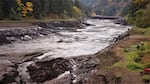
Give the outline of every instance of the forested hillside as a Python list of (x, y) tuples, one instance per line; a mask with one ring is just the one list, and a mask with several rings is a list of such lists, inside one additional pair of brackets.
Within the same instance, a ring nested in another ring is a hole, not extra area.
[(95, 14), (107, 15), (111, 15), (109, 16), (116, 15), (125, 15), (122, 13), (126, 13), (126, 11), (131, 0), (82, 0), (82, 3), (88, 6), (90, 6), (91, 9), (95, 12), (97, 13)]
[(0, 0), (0, 19), (16, 19), (33, 18), (40, 19), (45, 17), (50, 18), (64, 18), (77, 17), (82, 15), (82, 13), (79, 7), (79, 2), (76, 0), (77, 1), (67, 0)]
[(132, 0), (131, 5), (130, 3), (130, 8), (128, 16), (128, 19), (129, 23), (134, 24), (139, 27), (149, 27), (150, 25), (150, 0)]
[(83, 4), (91, 8), (91, 9), (90, 13), (92, 11), (99, 15), (103, 15), (116, 16), (120, 16), (127, 17), (129, 23), (132, 24), (133, 24), (139, 27), (149, 27), (150, 25), (150, 0), (82, 0), (82, 4)]

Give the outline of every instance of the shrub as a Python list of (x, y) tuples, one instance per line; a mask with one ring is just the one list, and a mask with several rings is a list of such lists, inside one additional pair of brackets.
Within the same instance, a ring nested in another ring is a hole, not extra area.
[(147, 83), (148, 82), (150, 82), (150, 76), (148, 75), (144, 75), (146, 76), (142, 76), (143, 81)]
[(140, 63), (132, 62), (127, 62), (126, 64), (128, 69), (133, 70), (141, 70), (142, 69), (142, 65)]
[(114, 64), (113, 63), (112, 67), (122, 67), (122, 63), (120, 62), (118, 62)]

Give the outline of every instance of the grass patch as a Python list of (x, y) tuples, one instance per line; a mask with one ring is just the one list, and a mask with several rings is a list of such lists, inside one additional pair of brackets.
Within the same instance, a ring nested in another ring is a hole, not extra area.
[(122, 65), (122, 62), (118, 62), (114, 64), (110, 67), (122, 67), (123, 63)]
[(135, 51), (136, 52), (132, 52), (126, 53), (126, 60), (129, 61), (133, 61), (139, 57), (137, 52)]
[(111, 66), (112, 67), (121, 67), (119, 68), (124, 67), (126, 67), (130, 70), (139, 71), (143, 70), (145, 68), (150, 67), (150, 59), (149, 61), (150, 57), (150, 44), (146, 42), (145, 41), (143, 45), (140, 44), (140, 43), (136, 45), (132, 45), (127, 48), (124, 48), (123, 51), (124, 56), (125, 60), (124, 63), (122, 62), (121, 61), (116, 63)]
[(145, 82), (150, 82), (150, 75), (144, 75), (146, 76), (142, 76), (142, 80)]
[(147, 35), (145, 36), (150, 35), (150, 27), (146, 28), (140, 28), (136, 27), (134, 28), (130, 31), (132, 35), (133, 34), (138, 34)]
[(150, 63), (149, 59), (146, 58), (150, 58), (150, 56), (148, 56), (146, 55), (150, 53), (150, 44), (149, 44), (146, 42), (145, 41), (143, 45), (139, 44), (135, 45), (131, 45), (130, 47), (124, 49), (124, 53), (126, 61), (126, 64), (125, 64), (128, 69), (133, 70), (141, 70), (146, 67), (150, 65)]
[(126, 65), (128, 69), (133, 70), (142, 70), (143, 67), (142, 64), (136, 62), (132, 62), (128, 61), (127, 63), (126, 61)]

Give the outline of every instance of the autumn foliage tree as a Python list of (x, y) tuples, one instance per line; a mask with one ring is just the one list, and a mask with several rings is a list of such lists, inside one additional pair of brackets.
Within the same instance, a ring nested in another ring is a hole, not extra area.
[(33, 4), (30, 2), (25, 2), (25, 4), (21, 1), (23, 0), (16, 0), (15, 3), (16, 3), (15, 6), (11, 7), (10, 10), (10, 17), (15, 20), (23, 19), (24, 17), (28, 17), (32, 16), (33, 8)]
[(26, 2), (24, 5), (21, 0), (16, 0), (17, 4), (17, 10), (15, 11), (19, 11), (17, 12), (21, 13), (22, 17), (26, 17), (27, 15), (30, 16), (31, 16), (31, 14), (33, 11), (33, 6), (32, 2)]
[(73, 10), (75, 17), (79, 17), (82, 16), (82, 12), (81, 9), (79, 9), (76, 5), (75, 7), (74, 5)]
[(28, 19), (33, 18), (39, 19), (46, 18), (70, 18), (78, 16), (79, 16), (83, 15), (80, 13), (82, 13), (80, 0), (74, 0), (76, 1), (72, 0), (0, 0), (0, 19), (12, 19), (16, 20), (30, 18)]

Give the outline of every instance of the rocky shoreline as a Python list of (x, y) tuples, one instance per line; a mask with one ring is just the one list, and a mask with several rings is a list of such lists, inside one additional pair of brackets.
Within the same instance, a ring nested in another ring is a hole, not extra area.
[[(23, 64), (31, 60), (34, 60), (34, 58), (43, 54), (42, 52), (36, 52), (34, 53), (26, 54), (23, 56), (22, 56), (18, 58), (20, 59), (14, 58), (18, 60), (13, 61), (13, 57), (12, 59), (9, 55), (0, 55), (0, 60), (2, 60), (0, 63), (0, 74), (1, 72), (0, 79), (0, 83), (3, 84), (21, 84), (28, 83), (33, 84), (34, 82), (39, 83), (44, 83), (45, 81), (50, 82), (52, 81), (49, 81), (57, 77), (67, 71), (71, 72), (68, 78), (70, 78), (65, 82), (70, 83), (75, 79), (77, 80), (79, 81), (79, 77), (78, 79), (74, 76), (80, 76), (79, 72), (81, 73), (85, 72), (86, 73), (88, 72), (86, 68), (90, 68), (90, 65), (86, 65), (89, 64), (91, 59), (91, 55), (89, 58), (87, 55), (86, 59), (81, 56), (78, 58), (71, 58), (67, 59), (63, 58), (50, 59), (39, 61), (38, 60), (34, 63), (27, 67), (26, 67), (28, 72), (31, 78), (24, 78), (24, 73), (20, 73), (21, 68), (19, 67), (23, 66), (24, 68)], [(84, 28), (84, 25), (80, 24), (80, 22), (76, 21), (58, 21), (52, 22), (54, 21), (46, 23), (44, 22), (40, 22), (32, 23), (33, 26), (26, 26), (30, 28), (24, 28), (24, 29), (19, 27), (13, 28), (12, 29), (8, 27), (9, 28), (2, 27), (0, 30), (0, 36), (1, 42), (0, 40), (0, 45), (4, 45), (9, 44), (16, 42), (27, 41), (34, 39), (52, 34), (60, 35), (56, 32), (63, 31), (76, 31), (76, 29), (80, 28)], [(91, 62), (92, 70), (95, 66), (96, 68), (95, 63)], [(65, 83), (62, 79), (61, 83)], [(58, 82), (58, 80), (55, 80), (55, 82)], [(86, 71), (81, 71), (84, 69)], [(75, 69), (78, 68), (78, 70)]]
[[(37, 52), (22, 54), (17, 56), (12, 54), (8, 54), (4, 55), (0, 54), (0, 65), (0, 74), (1, 72), (0, 79), (0, 83), (3, 84), (53, 84), (92, 84), (90, 79), (89, 81), (89, 79), (94, 73), (95, 75), (96, 69), (97, 67), (101, 67), (102, 63), (97, 56), (101, 53), (108, 51), (109, 48), (117, 42), (125, 37), (129, 35), (127, 31), (123, 34), (118, 36), (113, 39), (113, 44), (101, 51), (95, 54), (90, 55), (82, 56), (67, 58), (46, 58), (42, 60), (38, 60), (36, 57), (43, 55), (46, 52)], [(85, 27), (77, 21), (65, 22), (61, 21), (63, 22), (58, 22), (40, 23), (42, 22), (37, 23), (33, 23), (34, 27), (26, 29), (19, 29), (7, 30), (0, 31), (0, 39), (4, 39), (0, 42), (1, 45), (8, 44), (15, 42), (27, 41), (30, 40), (49, 35), (50, 34), (55, 34), (59, 35), (60, 34), (56, 32), (63, 31), (72, 31), (76, 32), (76, 29), (83, 28)], [(101, 81), (106, 83), (107, 84), (105, 80), (101, 80)], [(105, 79), (105, 76), (100, 76), (104, 78), (101, 79)]]
[[(84, 78), (88, 77), (92, 74), (95, 73), (96, 66), (99, 64), (99, 61), (96, 56), (90, 55), (92, 56), (83, 56), (71, 58), (62, 58), (50, 59), (39, 61), (34, 61), (35, 63), (30, 64), (32, 65), (27, 66), (27, 72), (28, 72), (30, 76), (29, 79), (27, 75), (28, 74), (24, 74), (24, 71), (23, 71), (25, 66), (23, 65), (27, 62), (25, 62), (21, 64), (14, 63), (10, 63), (0, 64), (1, 68), (3, 68), (5, 67), (5, 70), (1, 70), (0, 83), (3, 84), (22, 84), (26, 83), (31, 84), (43, 84), (47, 83), (50, 84), (54, 82), (57, 84), (77, 84), (82, 83), (86, 81)], [(66, 72), (67, 71), (69, 72), (67, 76), (65, 78), (63, 77), (58, 79), (57, 77), (58, 77), (62, 74)], [(60, 80), (62, 81), (59, 81)], [(26, 73), (26, 71), (25, 72)]]
[[(96, 67), (99, 67), (103, 64), (99, 65), (101, 61), (97, 58), (97, 54), (93, 55), (85, 56), (81, 56), (72, 58), (66, 58), (68, 59), (63, 58), (49, 59), (41, 61), (36, 61), (26, 68), (28, 69), (27, 72), (29, 72), (31, 78), (30, 78), (27, 80), (24, 79), (18, 70), (18, 66), (20, 66), (20, 63), (14, 63), (16, 64), (10, 63), (8, 66), (5, 64), (4, 64), (7, 68), (6, 72), (3, 72), (3, 74), (1, 74), (1, 79), (0, 83), (3, 84), (7, 84), (12, 83), (17, 84), (27, 83), (32, 84), (36, 82), (36, 83), (47, 84), (52, 84), (50, 83), (59, 84), (81, 84), (91, 84), (88, 78), (90, 78), (96, 71)], [(57, 79), (58, 76), (66, 72), (67, 71), (69, 71), (69, 74), (66, 76), (59, 79)], [(101, 53), (107, 52), (114, 44), (112, 44), (112, 45), (100, 52), (99, 52), (98, 56)], [(125, 36), (126, 36), (126, 34), (122, 35)], [(28, 60), (32, 60), (30, 59), (28, 58)], [(121, 39), (122, 38), (118, 39), (121, 40)], [(25, 63), (25, 62), (26, 61), (22, 62)], [(34, 56), (33, 59), (35, 56), (34, 54)], [(25, 57), (24, 59), (26, 59)], [(11, 64), (11, 67), (10, 65)], [(62, 81), (59, 81), (60, 80)]]
[[(80, 28), (84, 28), (84, 26), (82, 23), (81, 25), (79, 21), (51, 21), (49, 22), (36, 22), (30, 23), (33, 25), (27, 26), (25, 27), (27, 28), (15, 27), (7, 27), (7, 28), (3, 26), (4, 27), (0, 27), (0, 45), (7, 44), (11, 44), (9, 43), (16, 42), (27, 41), (41, 37), (46, 36), (50, 34), (59, 34), (56, 32), (62, 31), (60, 30), (67, 31), (76, 31), (76, 29)], [(7, 26), (6, 24), (5, 26)]]

